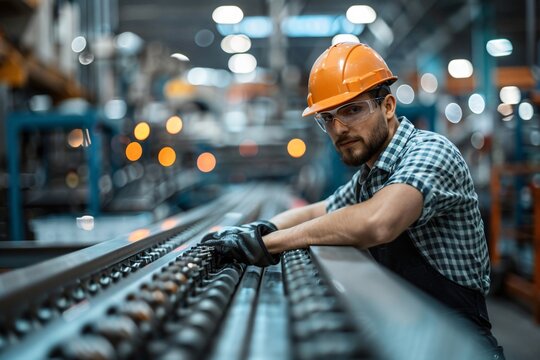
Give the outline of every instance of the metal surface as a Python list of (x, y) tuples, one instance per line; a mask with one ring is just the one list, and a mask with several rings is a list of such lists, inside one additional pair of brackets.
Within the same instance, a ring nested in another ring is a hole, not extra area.
[(313, 257), (331, 281), (333, 288), (342, 296), (355, 319), (368, 333), (378, 351), (384, 358), (405, 360), (438, 359), (471, 359), (482, 358), (483, 349), (473, 342), (473, 333), (462, 323), (451, 317), (443, 307), (395, 275), (384, 269), (355, 248), (345, 247), (319, 247), (311, 247)]
[[(213, 228), (244, 223), (282, 211), (291, 198), (282, 188), (265, 185), (239, 189), (203, 207), (165, 220), (149, 228), (140, 229), (128, 235), (33, 266), (0, 276), (0, 359), (86, 359), (95, 357), (110, 359), (179, 358), (192, 359), (395, 359), (480, 359), (482, 350), (473, 340), (472, 333), (460, 322), (446, 314), (444, 309), (355, 249), (348, 247), (315, 247), (284, 252), (280, 264), (263, 269), (253, 266), (223, 263), (214, 248), (199, 244), (201, 236)], [(102, 286), (90, 291), (91, 282), (106, 280)], [(122, 266), (131, 267), (130, 271), (120, 274)]]

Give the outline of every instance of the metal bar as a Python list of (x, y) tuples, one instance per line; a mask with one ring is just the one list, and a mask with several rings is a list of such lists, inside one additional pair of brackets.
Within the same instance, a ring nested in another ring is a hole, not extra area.
[[(52, 288), (63, 286), (76, 279), (89, 275), (97, 269), (101, 269), (114, 264), (137, 253), (150, 246), (166, 239), (186, 227), (206, 217), (211, 209), (220, 207), (225, 211), (232, 208), (234, 203), (227, 205), (223, 200), (229, 200), (230, 194), (227, 198), (216, 201), (187, 213), (177, 215), (149, 228), (135, 230), (130, 233), (85, 249), (23, 269), (7, 273), (0, 277), (0, 309), (10, 309), (10, 313), (15, 313), (18, 308), (34, 297), (45, 293)], [(174, 227), (163, 226), (171, 222), (175, 223)]]
[(218, 336), (218, 340), (209, 358), (213, 360), (225, 360), (242, 359), (246, 358), (252, 326), (254, 311), (257, 301), (258, 290), (260, 285), (262, 268), (254, 266), (249, 266), (246, 270), (236, 292), (232, 303), (228, 311), (221, 330)]
[[(465, 325), (447, 314), (447, 310), (411, 285), (401, 280), (395, 275), (384, 269), (355, 248), (345, 247), (318, 246), (311, 247), (312, 257), (329, 279), (333, 288), (341, 297), (358, 324), (370, 333), (373, 345), (385, 359), (415, 360), (428, 359), (466, 359), (481, 358), (483, 350), (473, 341), (474, 335)], [(451, 349), (451, 351), (441, 351), (441, 349)]]
[(287, 300), (285, 296), (281, 269), (281, 265), (279, 264), (265, 268), (259, 292), (259, 299), (256, 310), (252, 334), (252, 339), (247, 359), (271, 360), (276, 359), (287, 359), (292, 358), (291, 339), (289, 327)]
[(73, 244), (59, 243), (44, 243), (33, 241), (20, 241), (16, 242), (0, 242), (0, 269), (12, 269), (19, 268), (31, 265), (63, 255), (89, 247), (98, 244), (96, 243)]

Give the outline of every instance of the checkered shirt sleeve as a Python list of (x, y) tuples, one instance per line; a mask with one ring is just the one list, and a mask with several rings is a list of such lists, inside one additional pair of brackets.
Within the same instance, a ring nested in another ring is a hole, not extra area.
[(327, 198), (326, 203), (326, 209), (327, 213), (331, 212), (343, 207), (347, 206), (352, 205), (358, 202), (356, 193), (358, 185), (357, 186), (359, 175), (360, 177), (360, 171), (357, 171), (353, 176), (350, 181), (340, 187), (331, 195)]

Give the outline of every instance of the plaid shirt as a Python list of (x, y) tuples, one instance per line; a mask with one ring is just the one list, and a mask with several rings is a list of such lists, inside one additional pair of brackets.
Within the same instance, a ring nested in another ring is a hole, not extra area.
[(458, 149), (447, 138), (432, 132), (416, 129), (406, 118), (402, 117), (396, 133), (371, 170), (365, 164), (355, 173), (350, 181), (336, 190), (327, 200), (327, 212), (368, 200), (378, 191), (387, 185), (399, 183), (411, 185), (423, 194), (423, 209), (419, 219), (406, 230), (416, 247), (431, 266), (448, 278), (461, 285), (487, 293), (490, 285), (490, 270), (487, 246), (483, 225), (478, 206), (478, 200), (468, 168)]

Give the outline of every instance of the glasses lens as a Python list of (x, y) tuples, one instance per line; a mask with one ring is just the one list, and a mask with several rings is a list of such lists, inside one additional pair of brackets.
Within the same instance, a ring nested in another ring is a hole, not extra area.
[(370, 109), (368, 101), (364, 101), (358, 102), (346, 105), (338, 110), (337, 115), (340, 119), (347, 123), (357, 120), (361, 120), (370, 114)]
[(326, 127), (324, 121), (317, 115), (319, 115), (318, 113), (315, 117), (315, 119), (319, 127), (325, 132), (326, 132)]

